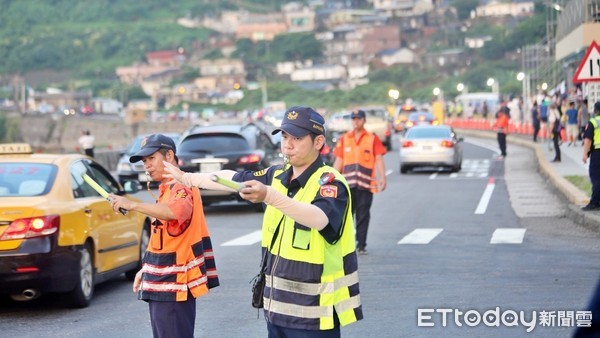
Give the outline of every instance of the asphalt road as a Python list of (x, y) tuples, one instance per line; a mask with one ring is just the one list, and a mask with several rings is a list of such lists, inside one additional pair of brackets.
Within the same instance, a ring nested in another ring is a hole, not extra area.
[[(576, 314), (584, 309), (599, 276), (600, 260), (599, 235), (576, 225), (560, 212), (566, 205), (542, 179), (516, 180), (508, 174), (527, 157), (527, 150), (511, 148), (512, 162), (498, 160), (493, 141), (466, 139), (464, 169), (456, 175), (445, 172), (423, 171), (400, 175), (396, 148), (385, 157), (388, 170), (388, 190), (375, 196), (368, 242), (369, 255), (359, 257), (360, 286), (365, 319), (341, 330), (344, 337), (567, 337), (573, 332)], [(263, 215), (245, 206), (229, 204), (206, 208), (207, 219), (213, 240), (221, 286), (197, 301), (196, 337), (266, 337), (264, 317), (250, 306), (250, 281), (258, 269), (260, 252), (258, 232)], [(6, 299), (0, 303), (0, 327), (3, 337), (151, 337), (147, 305), (135, 299), (130, 283), (122, 278), (98, 286), (91, 307), (78, 310), (64, 309), (57, 297), (48, 296), (29, 303), (16, 303)], [(523, 202), (526, 193), (545, 192), (530, 204)], [(549, 327), (542, 326), (541, 318), (553, 318), (554, 324)], [(489, 327), (480, 316), (487, 313), (486, 322), (499, 325)], [(150, 199), (143, 191), (139, 196)]]

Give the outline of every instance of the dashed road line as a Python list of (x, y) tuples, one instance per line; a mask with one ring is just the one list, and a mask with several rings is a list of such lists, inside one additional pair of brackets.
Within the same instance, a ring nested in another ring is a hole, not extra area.
[(414, 230), (399, 241), (398, 244), (428, 244), (437, 236), (444, 230), (440, 228), (430, 228), (428, 229), (416, 229)]

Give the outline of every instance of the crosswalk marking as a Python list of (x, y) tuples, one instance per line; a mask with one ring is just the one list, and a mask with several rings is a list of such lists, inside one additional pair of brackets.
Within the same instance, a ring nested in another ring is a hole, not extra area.
[(221, 244), (221, 246), (243, 246), (252, 245), (261, 241), (262, 235), (262, 230), (258, 230), (243, 236), (238, 237), (234, 239)]
[(430, 228), (428, 229), (416, 229), (414, 230), (399, 241), (398, 244), (427, 244), (433, 240), (437, 235), (443, 231), (443, 229), (437, 228)]
[(518, 228), (497, 228), (494, 232), (490, 241), (490, 244), (519, 244), (523, 242), (524, 234), (525, 236), (526, 229)]
[(486, 210), (495, 187), (495, 181), (493, 177), (491, 177), (488, 181), (488, 183), (481, 198), (477, 207), (475, 211), (475, 214), (484, 214)]

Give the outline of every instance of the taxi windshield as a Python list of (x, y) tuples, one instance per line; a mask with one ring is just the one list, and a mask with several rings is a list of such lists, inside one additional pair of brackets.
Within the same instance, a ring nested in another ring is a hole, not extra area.
[(36, 163), (0, 163), (0, 197), (13, 196), (35, 196), (47, 194), (51, 187), (55, 177), (57, 169), (55, 165)]

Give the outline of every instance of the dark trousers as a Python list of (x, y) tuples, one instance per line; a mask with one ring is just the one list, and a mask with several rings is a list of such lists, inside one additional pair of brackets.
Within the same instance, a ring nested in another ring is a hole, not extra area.
[(504, 133), (497, 133), (497, 138), (499, 146), (501, 153), (502, 156), (506, 156), (506, 134)]
[(87, 148), (89, 149), (84, 149), (84, 151), (86, 155), (92, 157), (93, 159), (94, 155), (94, 148)]
[(278, 326), (272, 324), (267, 321), (268, 338), (334, 338), (341, 338), (341, 333), (339, 325), (330, 330), (313, 330), (295, 329)]
[(153, 337), (158, 338), (165, 338), (169, 337), (178, 338), (193, 338), (196, 313), (196, 301), (188, 291), (188, 300), (180, 302), (172, 301), (148, 301), (150, 313), (151, 324), (153, 332)]
[(554, 160), (558, 160), (559, 162), (561, 160), (560, 141), (561, 141), (560, 136), (560, 132), (556, 131), (553, 131), (552, 134), (553, 142), (554, 146), (555, 154)]
[(367, 245), (366, 241), (367, 237), (368, 228), (370, 220), (370, 210), (373, 198), (373, 194), (371, 191), (355, 188), (351, 188), (352, 208), (355, 218), (355, 219), (357, 250), (364, 250)]
[(538, 135), (539, 135), (540, 128), (540, 124), (539, 122), (535, 123), (534, 121), (533, 126), (533, 142), (537, 142)]
[(589, 202), (600, 206), (600, 151), (596, 150), (591, 152), (589, 160), (590, 160), (589, 171), (590, 180), (592, 184), (592, 194)]
[(591, 315), (592, 323), (591, 327), (578, 327), (574, 333), (573, 338), (585, 338), (600, 337), (600, 324), (597, 318), (600, 318), (600, 279), (597, 284), (596, 289), (593, 295), (587, 308), (589, 310), (593, 313)]

